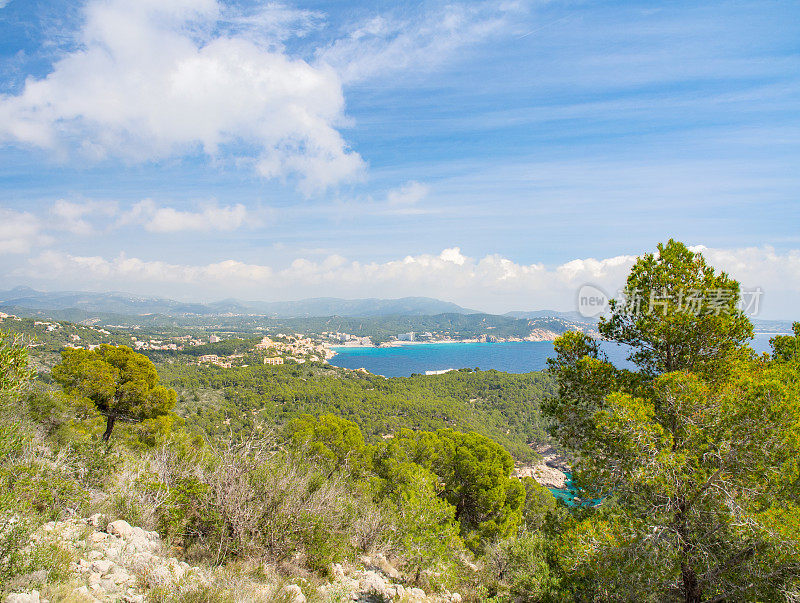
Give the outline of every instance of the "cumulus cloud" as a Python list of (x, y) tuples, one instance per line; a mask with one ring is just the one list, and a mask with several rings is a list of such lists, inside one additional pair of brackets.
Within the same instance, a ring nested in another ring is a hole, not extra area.
[(44, 273), (75, 273), (82, 274), (91, 279), (107, 281), (123, 281), (133, 284), (140, 282), (161, 283), (165, 282), (217, 284), (221, 282), (262, 282), (271, 276), (272, 271), (269, 267), (243, 264), (232, 260), (228, 260), (201, 266), (181, 265), (160, 261), (145, 261), (138, 258), (129, 258), (124, 253), (111, 260), (96, 256), (76, 256), (54, 251), (46, 251), (30, 261), (33, 268)]
[(19, 254), (28, 253), (33, 247), (48, 244), (52, 242), (51, 238), (42, 232), (42, 225), (40, 219), (28, 212), (18, 212), (0, 207), (0, 254)]
[(113, 216), (116, 211), (116, 204), (111, 202), (90, 201), (74, 202), (61, 199), (56, 201), (50, 210), (50, 226), (54, 229), (67, 231), (79, 235), (87, 235), (93, 233), (95, 229), (92, 224), (95, 219)]
[[(344, 122), (344, 101), (339, 74), (326, 65), (314, 65), (286, 54), (279, 40), (257, 40), (242, 23), (236, 24), (217, 0), (91, 0), (85, 7), (85, 21), (74, 50), (60, 58), (45, 78), (29, 78), (19, 95), (0, 95), (0, 141), (20, 143), (68, 153), (78, 150), (87, 158), (119, 157), (136, 161), (156, 160), (199, 152), (214, 158), (234, 156), (252, 164), (260, 174), (268, 178), (298, 176), (300, 189), (307, 193), (356, 177), (364, 166), (360, 155), (350, 150), (337, 128)], [(259, 18), (268, 19), (270, 13), (264, 12)]]
[[(135, 288), (143, 291), (157, 284), (159, 293), (212, 296), (223, 287), (227, 294), (266, 299), (283, 299), (324, 295), (347, 297), (396, 297), (412, 295), (433, 296), (493, 312), (549, 308), (564, 310), (575, 309), (576, 294), (582, 285), (591, 283), (614, 295), (623, 284), (635, 256), (623, 255), (603, 259), (587, 258), (573, 260), (556, 266), (518, 263), (495, 253), (478, 258), (467, 256), (456, 246), (435, 254), (420, 254), (383, 262), (358, 262), (334, 254), (316, 261), (301, 257), (282, 267), (228, 260), (206, 264), (192, 265), (145, 260), (124, 255), (112, 258), (78, 256), (52, 251), (45, 252), (30, 261), (26, 269), (17, 272), (16, 276), (35, 276), (45, 279), (64, 279), (87, 286)], [(716, 267), (727, 270), (746, 287), (763, 289), (765, 308), (774, 316), (791, 317), (800, 288), (800, 251), (778, 252), (770, 248), (723, 250), (702, 248), (703, 252)]]
[(182, 231), (208, 231), (212, 230), (229, 231), (240, 228), (248, 217), (248, 212), (244, 205), (240, 204), (225, 206), (210, 204), (203, 206), (197, 211), (184, 211), (169, 207), (159, 207), (153, 200), (147, 199), (138, 203), (121, 217), (118, 225), (135, 224), (142, 224), (147, 231), (163, 233)]
[[(753, 287), (760, 286), (765, 289), (765, 294), (769, 294), (769, 289), (792, 291), (800, 294), (800, 250), (792, 250), (780, 252), (770, 246), (758, 247), (749, 247), (733, 249), (719, 249), (698, 246), (692, 247), (693, 251), (701, 252), (712, 265), (726, 271), (742, 283)], [(797, 304), (795, 299), (795, 308)]]

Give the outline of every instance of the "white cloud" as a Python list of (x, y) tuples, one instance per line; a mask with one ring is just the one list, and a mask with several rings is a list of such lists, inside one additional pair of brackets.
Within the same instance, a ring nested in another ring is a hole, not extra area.
[(42, 233), (42, 225), (40, 220), (32, 214), (27, 212), (18, 212), (0, 207), (0, 254), (19, 254), (28, 253), (32, 247), (49, 244), (53, 239)]
[(162, 233), (182, 231), (207, 231), (214, 230), (229, 231), (234, 230), (242, 226), (248, 218), (248, 212), (244, 205), (238, 204), (222, 207), (215, 204), (209, 204), (202, 206), (200, 210), (195, 212), (178, 210), (170, 207), (158, 207), (154, 201), (147, 199), (135, 204), (132, 209), (121, 217), (118, 225), (135, 224), (142, 224), (147, 231)]
[[(762, 287), (768, 297), (771, 290), (779, 290), (792, 291), (800, 295), (800, 250), (790, 250), (782, 253), (777, 251), (771, 246), (730, 249), (715, 249), (702, 246), (695, 246), (691, 250), (701, 252), (712, 265), (725, 271), (745, 285), (752, 287)], [(796, 295), (794, 299), (794, 307), (798, 307)]]
[[(356, 177), (364, 166), (360, 155), (350, 150), (337, 129), (344, 121), (344, 101), (339, 75), (326, 65), (316, 66), (287, 55), (277, 39), (271, 44), (256, 40), (241, 23), (236, 25), (217, 0), (91, 0), (85, 8), (85, 23), (79, 35), (77, 49), (63, 56), (44, 79), (29, 78), (19, 95), (0, 95), (0, 141), (21, 143), (69, 153), (77, 148), (84, 156), (96, 158), (119, 157), (140, 162), (201, 152), (213, 158), (234, 156), (251, 163), (265, 178), (299, 176), (301, 190), (307, 193)], [(280, 15), (277, 30), (282, 31), (286, 20)], [(269, 11), (259, 17), (269, 19)]]
[[(63, 279), (86, 286), (119, 287), (153, 292), (156, 284), (159, 294), (214, 296), (224, 287), (225, 294), (264, 299), (287, 299), (311, 296), (372, 297), (429, 296), (455, 301), (463, 305), (496, 312), (547, 308), (574, 310), (576, 292), (583, 284), (593, 283), (613, 295), (623, 284), (635, 256), (625, 255), (602, 259), (577, 259), (551, 268), (539, 263), (520, 264), (496, 254), (475, 258), (464, 255), (458, 247), (443, 250), (439, 255), (422, 254), (384, 262), (358, 262), (334, 254), (318, 262), (299, 257), (284, 268), (229, 260), (202, 265), (173, 264), (160, 261), (147, 261), (122, 255), (112, 259), (76, 256), (49, 251), (30, 261), (28, 268), (15, 276), (35, 276), (46, 279)], [(800, 292), (800, 250), (779, 253), (770, 248), (719, 250), (704, 248), (704, 252), (717, 268), (726, 269), (747, 288), (760, 287), (764, 290), (764, 310), (777, 317), (796, 317), (796, 299)]]
[(428, 186), (415, 181), (410, 181), (398, 189), (396, 189), (388, 192), (386, 200), (389, 205), (414, 205), (418, 203), (428, 195), (429, 191)]
[(417, 69), (429, 69), (452, 57), (456, 51), (466, 46), (475, 44), (510, 27), (513, 16), (520, 13), (520, 3), (491, 1), (474, 3), (448, 4), (443, 7), (427, 11), (415, 19), (406, 17), (376, 16), (358, 25), (346, 37), (336, 41), (318, 52), (319, 60), (334, 67), (346, 83), (358, 81), (377, 76), (384, 76), (413, 67)]
[(92, 225), (93, 218), (114, 216), (116, 209), (116, 203), (95, 201), (73, 202), (62, 199), (56, 201), (50, 211), (52, 229), (63, 230), (79, 235), (87, 235), (93, 233), (95, 229)]

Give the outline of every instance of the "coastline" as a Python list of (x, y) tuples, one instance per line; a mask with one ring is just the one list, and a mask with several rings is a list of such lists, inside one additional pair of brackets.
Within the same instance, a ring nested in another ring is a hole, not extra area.
[(334, 356), (343, 350), (359, 349), (397, 348), (408, 346), (438, 345), (445, 344), (495, 344), (519, 342), (553, 342), (560, 334), (549, 331), (543, 331), (524, 338), (498, 338), (492, 341), (483, 340), (479, 338), (459, 339), (445, 339), (429, 341), (393, 341), (367, 345), (363, 344), (341, 345), (323, 344), (326, 350), (329, 350)]

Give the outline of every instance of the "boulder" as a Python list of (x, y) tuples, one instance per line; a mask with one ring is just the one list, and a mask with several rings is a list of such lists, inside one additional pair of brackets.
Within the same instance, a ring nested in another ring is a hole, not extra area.
[(91, 570), (101, 575), (108, 573), (114, 565), (112, 561), (105, 559), (98, 559), (93, 561), (91, 566)]
[(132, 532), (134, 528), (127, 522), (123, 520), (118, 520), (109, 523), (107, 527), (107, 532), (110, 534), (116, 535), (124, 539), (129, 536)]
[(89, 602), (93, 603), (97, 600), (86, 585), (77, 588), (72, 591), (70, 600), (78, 601), (82, 603), (85, 602)]
[(91, 526), (102, 530), (106, 530), (109, 522), (107, 516), (101, 513), (97, 513), (87, 518), (87, 523)]
[(378, 597), (382, 600), (386, 600), (388, 598), (387, 585), (382, 576), (377, 572), (369, 570), (370, 571), (365, 571), (360, 581), (360, 587), (361, 591), (370, 595)]
[(289, 598), (290, 603), (306, 603), (306, 598), (302, 592), (301, 587), (295, 584), (290, 584), (285, 586), (283, 590), (284, 592)]
[(88, 541), (95, 544), (99, 543), (108, 539), (108, 534), (101, 532), (96, 531), (91, 533), (88, 537)]
[(40, 597), (38, 590), (33, 590), (31, 594), (25, 593), (12, 593), (8, 595), (6, 599), (6, 603), (42, 603), (43, 601)]

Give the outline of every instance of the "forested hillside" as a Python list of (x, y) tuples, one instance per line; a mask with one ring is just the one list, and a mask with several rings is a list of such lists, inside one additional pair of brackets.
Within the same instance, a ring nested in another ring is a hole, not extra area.
[[(91, 349), (64, 349), (51, 373), (31, 371), (28, 355), (41, 353), (21, 339), (0, 335), (0, 579), (0, 593), (31, 597), (34, 588), (52, 600), (207, 601), (413, 601), (512, 603), (566, 601), (797, 601), (800, 595), (800, 328), (772, 340), (772, 354), (758, 355), (747, 345), (754, 327), (737, 306), (740, 285), (680, 243), (671, 241), (636, 261), (621, 297), (597, 326), (604, 339), (632, 346), (631, 368), (619, 369), (605, 357), (597, 340), (577, 331), (558, 338), (548, 374), (509, 375), (493, 371), (457, 371), (441, 375), (390, 379), (315, 363), (229, 368), (192, 365), (167, 353), (157, 365), (128, 347), (103, 344)], [(530, 456), (528, 444), (549, 438), (568, 453), (576, 494), (569, 507), (532, 479), (513, 476), (514, 459)], [(653, 308), (635, 297), (658, 291), (660, 304)], [(686, 309), (687, 289), (695, 302)]]
[(286, 424), (291, 419), (303, 413), (316, 415), (332, 413), (356, 422), (370, 441), (405, 428), (416, 430), (454, 429), (481, 433), (502, 444), (517, 458), (527, 461), (533, 457), (529, 444), (546, 441), (546, 423), (539, 410), (545, 396), (553, 393), (552, 380), (545, 372), (515, 375), (493, 371), (460, 370), (440, 375), (388, 379), (374, 375), (332, 367), (296, 365), (273, 367), (254, 366), (228, 369), (163, 363), (158, 367), (163, 380), (179, 394), (178, 412), (187, 420), (187, 427), (196, 427), (205, 433), (241, 437), (257, 425), (270, 428)]

